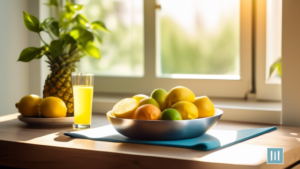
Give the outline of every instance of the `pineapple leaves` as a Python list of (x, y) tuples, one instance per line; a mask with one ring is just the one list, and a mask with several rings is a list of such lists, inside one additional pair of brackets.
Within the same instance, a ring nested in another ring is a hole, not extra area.
[(52, 5), (57, 7), (58, 5), (58, 4), (57, 0), (49, 0), (49, 3), (45, 3), (45, 5), (50, 6)]
[(81, 27), (76, 27), (70, 32), (70, 36), (74, 38), (77, 42), (81, 43), (85, 43), (84, 44), (94, 40), (94, 37), (92, 33), (86, 29), (85, 29)]
[(39, 32), (43, 31), (43, 28), (41, 24), (38, 19), (38, 18), (23, 11), (23, 17), (24, 23), (27, 29), (33, 32), (39, 33)]
[(106, 27), (104, 23), (100, 21), (96, 21), (92, 23), (91, 26), (92, 29), (95, 30), (103, 31), (109, 33), (109, 32)]
[(42, 57), (44, 53), (43, 54), (43, 49), (45, 48), (41, 47), (43, 48), (29, 47), (27, 48), (25, 48), (21, 53), (19, 57), (18, 61), (27, 62), (29, 62), (34, 59), (38, 59)]
[[(95, 44), (102, 43), (102, 32), (109, 32), (104, 23), (100, 21), (90, 22), (84, 14), (79, 11), (83, 8), (83, 5), (75, 4), (73, 0), (65, 0), (63, 4), (62, 1), (54, 0), (49, 0), (45, 5), (57, 11), (51, 13), (55, 14), (55, 18), (51, 17), (46, 19), (41, 23), (38, 18), (27, 13), (23, 11), (23, 17), (24, 23), (27, 29), (38, 34), (41, 40), (45, 46), (39, 48), (33, 47), (29, 47), (23, 50), (20, 55), (18, 61), (29, 62), (34, 59), (40, 59), (43, 55), (47, 55), (48, 59), (53, 61), (59, 59), (59, 56), (66, 56), (71, 53), (76, 55), (77, 61), (83, 56), (88, 55), (95, 58), (101, 58), (100, 50)], [(41, 32), (43, 31), (48, 34), (52, 41), (46, 42), (42, 39)]]
[(47, 20), (46, 18), (42, 24), (44, 27), (44, 28), (48, 30), (49, 32), (50, 33), (56, 36), (57, 37), (59, 37), (59, 23), (52, 18), (47, 18)]
[(282, 67), (281, 62), (281, 58), (279, 59), (271, 65), (269, 72), (269, 78), (273, 73), (276, 69), (278, 74), (281, 78), (282, 73), (281, 75), (281, 65)]
[(49, 48), (51, 53), (53, 57), (53, 59), (54, 59), (62, 53), (63, 49), (63, 45), (61, 41), (59, 40), (53, 40), (51, 43)]
[(100, 59), (101, 55), (99, 49), (95, 46), (93, 42), (87, 42), (89, 43), (85, 43), (84, 45), (79, 45), (79, 49), (80, 49), (85, 53), (88, 55), (93, 57), (96, 58)]
[(87, 18), (83, 15), (81, 14), (77, 14), (79, 15), (76, 15), (74, 19), (75, 19), (76, 22), (80, 25), (85, 26), (83, 27), (87, 26), (88, 22), (89, 23)]

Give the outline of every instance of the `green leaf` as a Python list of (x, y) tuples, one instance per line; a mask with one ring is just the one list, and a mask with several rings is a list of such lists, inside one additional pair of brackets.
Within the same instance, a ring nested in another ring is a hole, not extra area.
[(87, 27), (88, 22), (89, 23), (87, 18), (83, 15), (81, 14), (79, 14), (74, 17), (76, 18), (74, 18), (77, 23), (85, 27)]
[(71, 34), (66, 34), (61, 38), (63, 39), (65, 44), (75, 44), (76, 42), (76, 40), (71, 36), (69, 35)]
[(23, 12), (23, 17), (24, 23), (28, 30), (39, 33), (39, 32), (43, 31), (43, 28), (39, 21), (36, 17), (25, 12)]
[(102, 44), (102, 40), (100, 36), (98, 34), (94, 33), (93, 33), (96, 38), (99, 42), (101, 44)]
[(44, 27), (46, 29), (51, 33), (57, 37), (59, 37), (59, 24), (58, 22), (53, 19), (55, 18), (47, 18), (47, 20), (46, 18), (42, 24)]
[(59, 25), (57, 21), (52, 21), (49, 25), (48, 27), (51, 32), (56, 36), (58, 37), (59, 35)]
[(277, 69), (279, 75), (281, 76), (281, 57), (280, 59), (273, 63), (270, 68), (269, 73), (269, 78), (271, 76), (273, 72)]
[(282, 65), (281, 60), (277, 67), (277, 72), (280, 77), (282, 77)]
[(53, 40), (50, 45), (49, 48), (52, 55), (54, 59), (62, 53), (63, 49), (63, 45), (61, 41), (59, 40)]
[(81, 10), (83, 7), (83, 5), (82, 5), (76, 4), (78, 5), (74, 5), (74, 9), (77, 11)]
[(96, 30), (103, 31), (109, 33), (109, 32), (106, 27), (104, 23), (100, 21), (96, 21), (91, 24), (92, 26), (90, 27), (94, 30)]
[(82, 43), (88, 43), (89, 41), (93, 41), (94, 39), (94, 37), (92, 33), (86, 29), (85, 29), (81, 27), (76, 27), (70, 32), (70, 36), (72, 36), (77, 42)]
[(31, 47), (27, 47), (29, 48), (25, 48), (21, 53), (19, 57), (18, 61), (26, 62), (30, 62), (32, 60), (36, 58), (40, 58), (41, 57), (40, 55), (42, 51), (42, 49), (41, 48)]
[(88, 55), (93, 57), (96, 58), (100, 59), (101, 56), (100, 51), (94, 44), (93, 42), (89, 42), (83, 45), (80, 45), (79, 47), (82, 51)]
[(57, 0), (49, 0), (49, 3), (45, 3), (45, 5), (49, 6), (53, 5), (54, 6), (58, 6), (58, 4)]

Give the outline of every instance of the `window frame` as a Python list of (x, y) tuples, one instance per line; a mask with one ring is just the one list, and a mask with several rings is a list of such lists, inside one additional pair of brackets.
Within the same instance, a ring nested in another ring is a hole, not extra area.
[(255, 47), (256, 69), (256, 98), (259, 100), (274, 100), (279, 101), (282, 99), (281, 92), (281, 84), (270, 84), (266, 83), (266, 74), (267, 66), (266, 68), (267, 46), (267, 0), (255, 0), (256, 18), (255, 16), (256, 21), (255, 30)]
[(159, 43), (157, 40), (160, 33), (157, 33), (158, 23), (158, 19), (157, 17), (159, 13), (156, 0), (144, 0), (144, 77), (141, 78), (137, 77), (117, 77), (95, 76), (95, 92), (116, 93), (130, 93), (135, 94), (140, 93), (149, 94), (156, 88), (163, 88), (168, 90), (176, 86), (185, 86), (189, 88), (197, 95), (205, 95), (215, 97), (244, 98), (247, 93), (251, 90), (252, 75), (251, 66), (252, 44), (252, 29), (251, 31), (252, 23), (252, 0), (240, 0), (241, 11), (240, 24), (241, 25), (240, 38), (241, 45), (240, 48), (240, 74), (241, 78), (237, 80), (201, 79), (176, 79), (156, 77), (156, 61), (159, 49)]

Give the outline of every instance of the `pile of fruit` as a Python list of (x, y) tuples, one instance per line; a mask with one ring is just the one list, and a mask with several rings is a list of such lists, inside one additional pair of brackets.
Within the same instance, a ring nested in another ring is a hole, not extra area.
[(37, 95), (30, 94), (32, 95), (27, 95), (21, 98), (21, 100), (17, 103), (15, 105), (21, 115), (25, 117), (44, 117), (53, 118), (62, 117), (66, 117), (67, 113), (67, 108), (65, 104), (60, 98), (56, 97), (48, 97), (43, 99)]
[(142, 120), (186, 120), (207, 117), (213, 116), (215, 112), (214, 106), (210, 99), (206, 96), (196, 97), (192, 91), (185, 87), (179, 86), (174, 88), (167, 92), (163, 89), (155, 89), (152, 93), (150, 97), (146, 95), (142, 94), (135, 95), (131, 98), (127, 98), (123, 99), (116, 104), (110, 112), (110, 115), (117, 118), (137, 119)]

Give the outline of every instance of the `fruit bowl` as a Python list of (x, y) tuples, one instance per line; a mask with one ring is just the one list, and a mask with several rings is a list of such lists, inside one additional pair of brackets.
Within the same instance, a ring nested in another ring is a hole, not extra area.
[(187, 139), (197, 137), (202, 135), (216, 124), (221, 117), (223, 113), (223, 111), (219, 109), (215, 109), (215, 113), (214, 116), (204, 118), (200, 118), (189, 120), (177, 120), (173, 121), (167, 120), (146, 120), (126, 119), (113, 117), (110, 113), (110, 110), (107, 114), (107, 117), (110, 122), (116, 130), (116, 131), (125, 136), (131, 138), (135, 139), (150, 140), (176, 140)]

